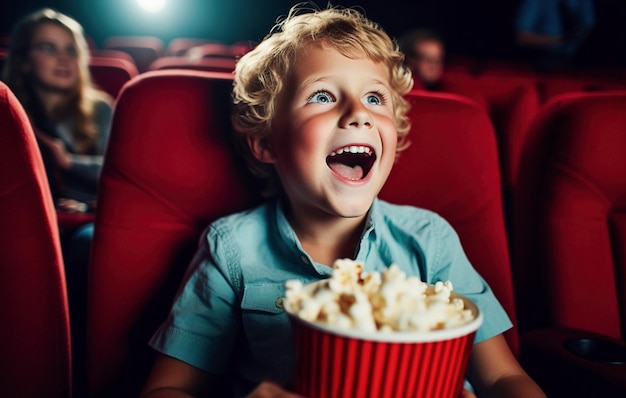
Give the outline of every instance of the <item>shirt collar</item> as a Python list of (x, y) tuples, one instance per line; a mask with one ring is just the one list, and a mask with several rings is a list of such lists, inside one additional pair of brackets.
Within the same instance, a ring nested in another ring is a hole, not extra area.
[[(330, 268), (324, 265), (315, 263), (303, 249), (295, 232), (287, 219), (284, 209), (284, 204), (281, 200), (277, 200), (274, 205), (277, 227), (280, 238), (287, 246), (291, 250), (302, 259), (304, 264), (308, 266), (312, 266), (316, 269), (318, 273), (325, 275), (329, 274)], [(382, 216), (379, 209), (380, 208), (379, 199), (375, 198), (369, 210), (363, 232), (361, 237), (360, 244), (355, 254), (355, 258), (359, 259), (363, 255), (362, 251), (366, 246), (369, 239), (375, 238), (375, 225), (383, 225)]]

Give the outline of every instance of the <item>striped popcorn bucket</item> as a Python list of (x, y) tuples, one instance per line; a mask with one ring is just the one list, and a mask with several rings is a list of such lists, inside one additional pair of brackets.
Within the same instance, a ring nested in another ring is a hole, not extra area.
[(452, 294), (464, 300), (465, 306), (473, 311), (475, 318), (468, 323), (454, 328), (424, 332), (364, 332), (357, 330), (333, 329), (330, 325), (307, 322), (287, 311), (291, 322), (296, 354), (296, 363), (293, 390), (309, 398), (451, 398), (460, 397), (465, 375), (476, 331), (482, 323), (483, 318), (475, 304), (463, 296)]

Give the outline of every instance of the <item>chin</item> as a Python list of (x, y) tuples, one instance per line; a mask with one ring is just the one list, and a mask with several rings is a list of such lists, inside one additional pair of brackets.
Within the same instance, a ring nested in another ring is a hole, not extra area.
[(340, 203), (333, 206), (337, 215), (344, 218), (356, 218), (364, 216), (368, 212), (372, 205), (373, 199), (368, 201), (360, 200), (357, 202), (349, 200), (343, 203)]

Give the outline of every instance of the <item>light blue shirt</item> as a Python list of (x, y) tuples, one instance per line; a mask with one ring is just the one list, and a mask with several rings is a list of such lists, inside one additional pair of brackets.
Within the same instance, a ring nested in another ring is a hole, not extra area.
[[(221, 218), (208, 227), (187, 273), (169, 316), (149, 342), (158, 351), (214, 374), (235, 373), (235, 394), (244, 394), (262, 380), (269, 379), (289, 386), (294, 360), (289, 321), (282, 307), (286, 280), (299, 279), (305, 283), (325, 278), (331, 274), (331, 268), (313, 261), (302, 248), (278, 202), (269, 202), (254, 209)], [(473, 300), (484, 314), (484, 322), (477, 333), (475, 342), (480, 342), (503, 332), (513, 325), (489, 287), (468, 262), (456, 233), (444, 219), (432, 212), (409, 206), (398, 206), (376, 199), (369, 213), (368, 220), (354, 258), (363, 262), (366, 271), (381, 271), (396, 262), (407, 275), (415, 275), (429, 283), (451, 280), (455, 291)]]

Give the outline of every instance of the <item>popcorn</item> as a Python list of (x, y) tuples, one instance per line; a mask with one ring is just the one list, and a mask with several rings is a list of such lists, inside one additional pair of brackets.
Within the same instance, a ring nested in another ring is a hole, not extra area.
[(464, 324), (474, 319), (474, 315), (470, 309), (465, 308), (463, 300), (452, 295), (453, 287), (450, 281), (440, 282), (430, 285), (413, 276), (408, 277), (395, 263), (381, 273), (375, 272), (365, 273), (361, 263), (348, 259), (339, 259), (334, 262), (331, 278), (306, 286), (297, 280), (289, 280), (286, 284), (286, 304), (298, 317), (310, 322), (319, 322), (332, 325), (340, 329), (356, 329), (367, 332), (415, 331), (422, 332), (450, 328)]

